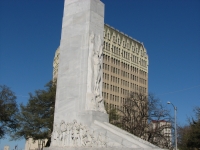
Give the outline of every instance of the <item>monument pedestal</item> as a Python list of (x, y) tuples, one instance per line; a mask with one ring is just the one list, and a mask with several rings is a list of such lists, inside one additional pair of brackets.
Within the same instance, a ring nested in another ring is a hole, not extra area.
[(92, 120), (95, 118), (90, 118), (89, 120), (94, 122), (89, 125), (91, 126), (86, 126), (81, 123), (74, 121), (76, 122), (70, 123), (66, 123), (67, 127), (69, 124), (71, 128), (65, 127), (66, 131), (61, 131), (63, 127), (61, 123), (60, 130), (56, 130), (61, 133), (59, 134), (55, 134), (58, 136), (51, 139), (53, 140), (50, 148), (44, 148), (47, 150), (141, 150), (161, 150), (160, 148), (131, 134), (107, 122), (103, 122), (95, 120)]

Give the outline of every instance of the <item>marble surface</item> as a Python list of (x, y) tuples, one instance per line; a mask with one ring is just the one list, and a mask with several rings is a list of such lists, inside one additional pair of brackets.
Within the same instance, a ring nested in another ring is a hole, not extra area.
[[(58, 72), (57, 91), (56, 95), (55, 116), (54, 121), (59, 122), (62, 120), (67, 120), (71, 121), (74, 119), (80, 120), (79, 116), (80, 112), (91, 110), (105, 112), (105, 110), (100, 109), (101, 103), (96, 102), (101, 100), (102, 97), (100, 93), (99, 96), (93, 92), (89, 90), (88, 84), (92, 78), (94, 71), (93, 67), (92, 69), (88, 66), (89, 54), (89, 45), (90, 47), (89, 39), (92, 33), (94, 36), (93, 40), (94, 44), (93, 51), (97, 51), (99, 45), (103, 44), (104, 16), (104, 4), (99, 0), (65, 0), (64, 11), (61, 37), (60, 48), (60, 56)], [(96, 108), (92, 107), (92, 101), (95, 101)], [(99, 82), (99, 87), (102, 87), (102, 82)], [(99, 92), (102, 93), (101, 88)], [(98, 41), (100, 44), (97, 46)], [(103, 72), (99, 72), (100, 75)]]
[(104, 4), (99, 0), (65, 0), (63, 19), (60, 46), (60, 54), (57, 85), (56, 98), (55, 110), (54, 119), (54, 126), (59, 125), (61, 121), (71, 122), (75, 119), (79, 122), (89, 125), (95, 120), (104, 121), (108, 122), (108, 116), (106, 113), (104, 106), (104, 102), (102, 96), (102, 49), (103, 41), (104, 19)]

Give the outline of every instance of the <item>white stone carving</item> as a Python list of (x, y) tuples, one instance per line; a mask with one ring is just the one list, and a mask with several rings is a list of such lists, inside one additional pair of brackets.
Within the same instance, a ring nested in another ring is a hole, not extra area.
[(87, 129), (88, 128), (75, 120), (74, 119), (73, 123), (64, 123), (66, 122), (62, 120), (59, 127), (55, 124), (54, 127), (54, 131), (52, 134), (52, 146), (67, 147), (96, 147), (100, 148), (102, 147), (106, 147), (106, 143), (105, 139), (106, 139), (102, 134), (98, 134), (96, 137), (94, 133), (91, 133), (91, 131)]
[[(89, 37), (89, 44), (88, 63), (88, 70), (87, 93), (86, 110), (91, 110), (100, 111), (106, 113), (104, 106), (104, 101), (102, 95), (102, 65), (103, 59), (102, 52), (103, 46), (102, 42), (101, 37), (100, 35), (96, 35), (92, 32)], [(97, 41), (96, 43), (94, 42)]]
[(92, 32), (89, 37), (89, 45), (88, 60), (88, 74), (87, 81), (88, 79), (87, 84), (87, 91), (88, 93), (92, 93), (93, 83), (92, 77), (93, 73), (93, 69), (92, 60), (94, 48), (94, 39), (95, 37), (93, 32)]

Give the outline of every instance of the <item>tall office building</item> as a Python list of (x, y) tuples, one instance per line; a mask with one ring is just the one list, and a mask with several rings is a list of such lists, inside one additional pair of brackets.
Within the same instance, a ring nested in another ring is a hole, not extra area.
[[(106, 107), (110, 109), (111, 108), (122, 108), (123, 103), (127, 97), (130, 92), (134, 92), (148, 94), (148, 57), (146, 49), (142, 43), (123, 33), (117, 30), (110, 26), (105, 24), (104, 27), (104, 38), (103, 61), (103, 95)], [(57, 76), (59, 61), (59, 47), (55, 53), (53, 64), (53, 79), (56, 80)]]

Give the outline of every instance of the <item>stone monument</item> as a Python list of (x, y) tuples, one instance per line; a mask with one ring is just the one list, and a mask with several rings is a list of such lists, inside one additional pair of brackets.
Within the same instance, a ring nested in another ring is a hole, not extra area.
[(57, 86), (56, 99), (53, 130), (51, 138), (51, 145), (49, 149), (125, 149), (159, 149), (159, 148), (131, 134), (108, 123), (108, 116), (104, 107), (104, 101), (102, 95), (102, 55), (103, 41), (104, 19), (104, 4), (99, 0), (65, 0), (60, 47), (60, 56), (58, 72)]

